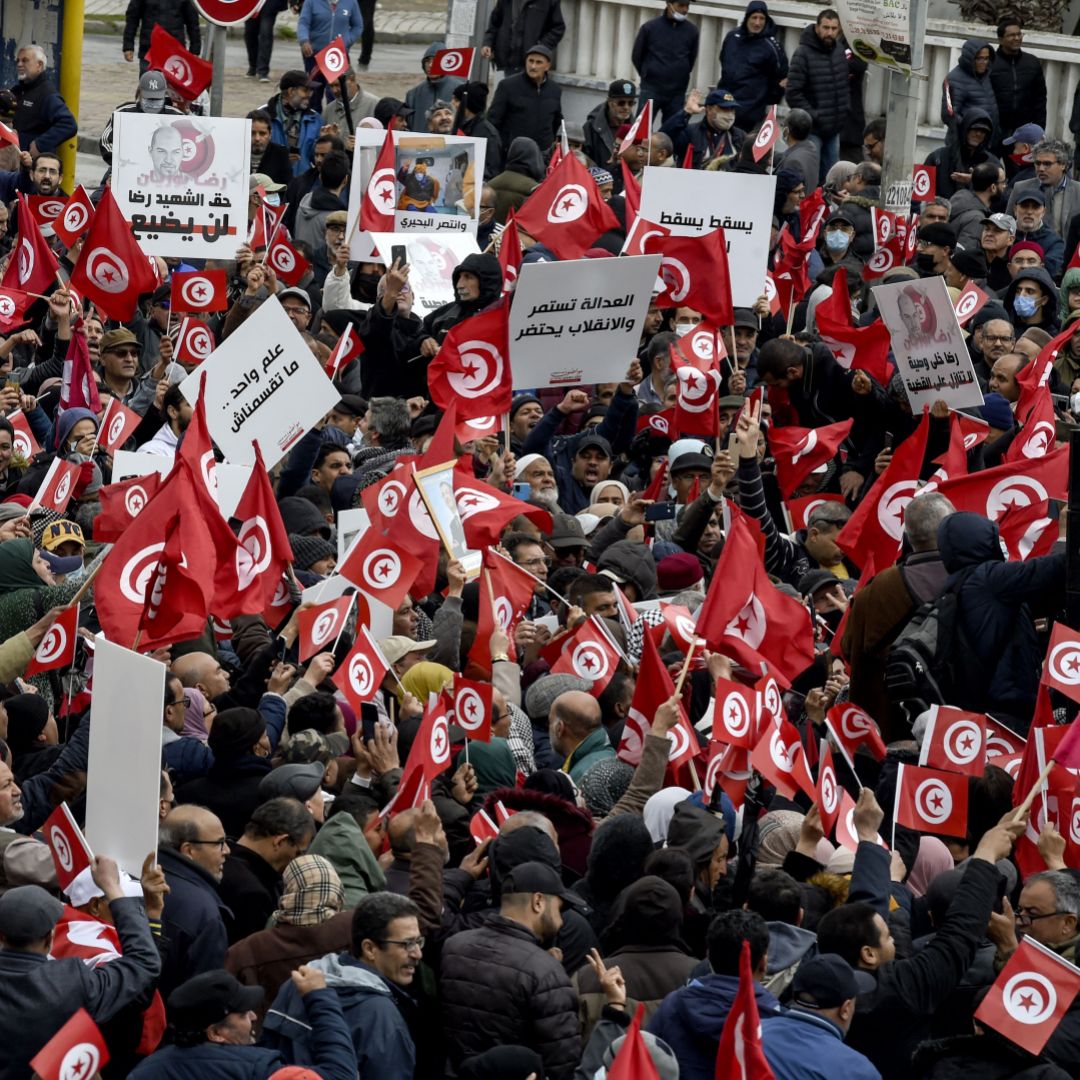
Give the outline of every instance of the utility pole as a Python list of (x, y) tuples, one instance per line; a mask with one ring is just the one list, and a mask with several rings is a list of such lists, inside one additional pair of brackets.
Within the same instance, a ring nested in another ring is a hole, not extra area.
[(919, 81), (926, 77), (917, 73), (923, 68), (928, 0), (910, 0), (911, 63), (912, 73), (907, 76), (896, 70), (888, 71), (888, 101), (886, 115), (886, 131), (881, 189), (885, 210), (909, 215), (912, 198), (912, 175), (914, 165), (920, 102)]
[(487, 83), (489, 72), (489, 61), (480, 56), (479, 51), (490, 14), (491, 0), (448, 0), (445, 43), (448, 48), (454, 48), (475, 45), (477, 50), (470, 76), (471, 80)]
[(227, 27), (212, 22), (208, 24), (210, 32), (212, 59), (212, 79), (210, 87), (210, 116), (223, 116), (223, 102)]

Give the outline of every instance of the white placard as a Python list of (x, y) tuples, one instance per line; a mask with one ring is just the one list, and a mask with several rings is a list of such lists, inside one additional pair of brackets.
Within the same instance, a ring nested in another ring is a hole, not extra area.
[(108, 641), (100, 634), (95, 638), (94, 685), (91, 707), (86, 806), (86, 836), (93, 852), (113, 857), (123, 869), (138, 881), (144, 859), (157, 848), (161, 761), (161, 731), (166, 672), (165, 664)]
[(337, 564), (341, 564), (344, 560), (346, 553), (355, 540), (369, 529), (370, 522), (367, 511), (362, 508), (350, 508), (337, 512), (337, 541), (338, 545)]
[(217, 483), (217, 502), (223, 517), (227, 519), (232, 517), (252, 475), (252, 466), (231, 464), (222, 462), (215, 465), (215, 472)]
[[(392, 182), (394, 187), (394, 231), (400, 233), (469, 233), (475, 237), (478, 227), (480, 194), (483, 181), (486, 139), (404, 131), (394, 131), (396, 157)], [(347, 235), (350, 239), (350, 255), (355, 260), (367, 261), (371, 257), (372, 243), (369, 235), (358, 228), (361, 198), (367, 187), (385, 138), (385, 130), (357, 128), (348, 209)], [(431, 164), (422, 165), (423, 175), (417, 173), (417, 164), (422, 160)]]
[(134, 451), (115, 450), (113, 454), (112, 482), (116, 483), (127, 478), (157, 473), (164, 479), (172, 469), (175, 457)]
[(662, 225), (675, 235), (700, 236), (722, 226), (725, 231), (733, 305), (750, 308), (764, 292), (775, 194), (775, 176), (652, 167), (645, 167), (639, 216), (650, 222)]
[(394, 248), (404, 248), (406, 260), (410, 268), (408, 286), (413, 292), (413, 313), (421, 318), (456, 299), (452, 277), (453, 271), (469, 254), (479, 253), (474, 234), (425, 234), (405, 235), (394, 233), (367, 233), (375, 245), (378, 260), (391, 267), (394, 260)]
[(943, 277), (934, 277), (874, 286), (873, 291), (880, 314), (891, 335), (893, 352), (913, 413), (918, 416), (924, 407), (941, 398), (953, 409), (982, 405), (984, 399)]
[(522, 266), (513, 298), (509, 323), (510, 355), (514, 388), (565, 387), (622, 381), (635, 357), (660, 264), (659, 254), (611, 259), (585, 259), (573, 261), (530, 263)]
[(254, 464), (253, 440), (257, 440), (267, 469), (272, 468), (297, 441), (341, 399), (339, 394), (276, 298), (265, 301), (181, 384), (181, 390), (192, 405), (198, 401), (201, 376), (206, 375), (206, 414), (209, 433), (231, 464)]
[(152, 255), (231, 260), (246, 238), (250, 163), (250, 120), (236, 118), (163, 115), (127, 111), (113, 113), (113, 161), (111, 189), (143, 250)]

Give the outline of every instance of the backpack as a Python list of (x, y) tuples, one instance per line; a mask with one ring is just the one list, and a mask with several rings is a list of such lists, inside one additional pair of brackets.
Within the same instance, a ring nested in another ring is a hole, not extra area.
[(962, 687), (969, 689), (978, 684), (972, 681), (968, 658), (974, 655), (959, 622), (960, 592), (971, 570), (962, 573), (942, 594), (918, 608), (893, 643), (885, 667), (885, 685), (890, 701), (907, 709), (910, 719), (934, 705), (947, 705), (954, 699), (956, 690)]

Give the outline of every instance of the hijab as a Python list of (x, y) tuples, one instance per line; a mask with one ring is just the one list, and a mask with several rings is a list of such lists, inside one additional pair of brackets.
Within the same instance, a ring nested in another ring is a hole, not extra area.
[(0, 594), (26, 589), (42, 589), (46, 587), (46, 583), (35, 571), (32, 564), (35, 549), (32, 541), (25, 537), (0, 543)]
[(657, 792), (648, 799), (643, 810), (643, 820), (654, 844), (662, 844), (666, 839), (669, 825), (674, 813), (675, 806), (690, 797), (692, 793), (687, 789), (680, 787), (669, 787)]
[(906, 882), (907, 887), (917, 897), (923, 896), (931, 882), (939, 875), (954, 868), (955, 864), (952, 854), (941, 840), (933, 836), (921, 836), (918, 854)]
[(798, 844), (804, 815), (794, 811), (779, 810), (770, 812), (763, 816), (759, 824), (759, 847), (757, 855), (757, 865), (758, 869), (780, 868), (787, 854), (795, 849)]
[(602, 492), (606, 492), (609, 488), (614, 487), (618, 489), (622, 495), (625, 503), (630, 502), (630, 495), (627, 486), (621, 482), (616, 480), (606, 480), (597, 483), (592, 490), (590, 497), (590, 507), (601, 501), (598, 495)]
[[(489, 743), (471, 741), (468, 747), (468, 759), (474, 769), (478, 785), (476, 795), (482, 797), (500, 788), (511, 788), (515, 786), (516, 778), (516, 766), (507, 740), (497, 737), (492, 737)], [(458, 760), (465, 761), (465, 756), (461, 755)]]
[(448, 685), (453, 682), (454, 674), (447, 666), (429, 661), (421, 661), (410, 668), (403, 677), (397, 692), (399, 701), (403, 699), (406, 691), (417, 698), (426, 708), (429, 693), (439, 693)]
[(206, 744), (208, 736), (208, 731), (205, 725), (205, 709), (206, 701), (201, 691), (193, 687), (184, 689), (184, 695), (190, 703), (185, 707), (184, 718), (184, 724), (181, 733), (182, 737), (192, 737)]
[(283, 891), (279, 906), (273, 913), (270, 920), (271, 925), (282, 923), (299, 926), (311, 926), (320, 924), (342, 910), (344, 903), (344, 891), (338, 874), (332, 863), (323, 856), (309, 854), (299, 856), (290, 862), (283, 874)]

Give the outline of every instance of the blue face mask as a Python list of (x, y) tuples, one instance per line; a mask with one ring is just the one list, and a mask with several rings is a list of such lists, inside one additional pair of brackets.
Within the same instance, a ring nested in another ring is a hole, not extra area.
[(1019, 294), (1013, 297), (1013, 308), (1015, 313), (1022, 318), (1028, 318), (1034, 315), (1037, 309), (1037, 303), (1035, 299), (1029, 296)]
[(849, 246), (849, 240), (846, 234), (841, 230), (835, 229), (826, 232), (825, 237), (826, 246), (830, 252), (843, 252)]

